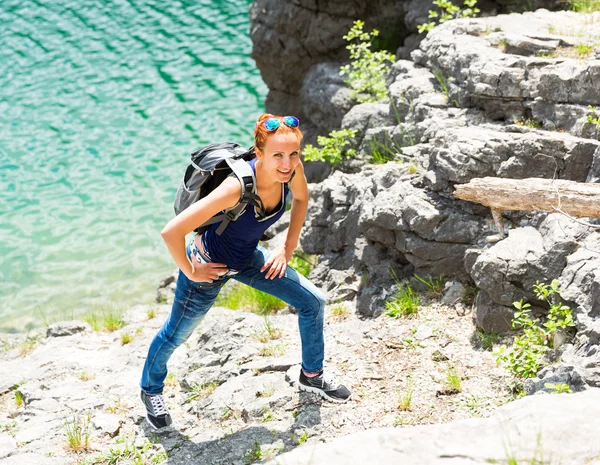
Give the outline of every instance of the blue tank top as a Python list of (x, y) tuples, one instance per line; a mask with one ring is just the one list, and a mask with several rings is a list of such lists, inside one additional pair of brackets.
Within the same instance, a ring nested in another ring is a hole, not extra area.
[[(259, 242), (265, 231), (279, 219), (285, 211), (285, 200), (290, 188), (285, 182), (282, 186), (282, 196), (280, 201), (273, 211), (267, 213), (266, 218), (259, 220), (254, 207), (250, 204), (241, 216), (235, 221), (231, 221), (220, 236), (215, 233), (221, 222), (213, 224), (204, 233), (202, 237), (202, 245), (209, 259), (213, 262), (226, 264), (231, 270), (240, 271), (248, 265)], [(256, 174), (256, 158), (248, 162)]]

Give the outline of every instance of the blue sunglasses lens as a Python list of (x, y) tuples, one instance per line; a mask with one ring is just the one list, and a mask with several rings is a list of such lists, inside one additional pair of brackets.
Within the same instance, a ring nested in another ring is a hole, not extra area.
[(283, 121), (288, 127), (295, 128), (299, 126), (299, 121), (296, 117), (292, 116), (285, 116), (283, 119)]
[(267, 130), (268, 131), (272, 131), (276, 130), (279, 126), (280, 125), (280, 121), (278, 119), (274, 118), (270, 118), (266, 120), (265, 119), (264, 126)]

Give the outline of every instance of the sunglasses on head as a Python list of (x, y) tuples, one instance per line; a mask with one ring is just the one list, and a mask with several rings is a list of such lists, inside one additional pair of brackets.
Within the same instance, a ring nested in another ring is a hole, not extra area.
[[(276, 118), (267, 118), (263, 123), (263, 125), (267, 131), (271, 132), (276, 130), (280, 125), (281, 121)], [(282, 118), (284, 124), (291, 128), (297, 128), (299, 125), (299, 121), (297, 117), (291, 116), (286, 116)], [(257, 121), (257, 125), (259, 124)]]

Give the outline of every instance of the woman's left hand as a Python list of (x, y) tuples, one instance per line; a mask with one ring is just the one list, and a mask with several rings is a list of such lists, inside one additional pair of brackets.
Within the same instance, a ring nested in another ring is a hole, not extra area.
[(268, 270), (265, 277), (266, 279), (270, 279), (272, 280), (278, 277), (280, 278), (284, 276), (287, 267), (287, 263), (291, 260), (293, 254), (293, 250), (288, 252), (285, 247), (282, 246), (275, 249), (271, 254), (269, 258), (261, 268), (261, 272)]

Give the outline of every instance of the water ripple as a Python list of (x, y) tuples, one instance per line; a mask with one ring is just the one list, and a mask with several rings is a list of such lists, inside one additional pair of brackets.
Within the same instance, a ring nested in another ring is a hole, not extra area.
[(262, 109), (266, 89), (251, 58), (248, 14), (249, 0), (160, 2), (151, 0), (118, 0), (106, 6), (92, 0), (44, 2), (31, 0), (4, 0), (0, 4), (0, 42), (0, 85), (4, 92), (0, 104), (0, 326), (0, 330), (41, 324), (40, 315), (76, 315), (90, 306), (114, 300), (126, 305), (152, 299), (157, 280), (174, 266), (158, 232), (171, 217), (173, 196), (189, 153), (199, 145), (219, 140), (236, 140), (249, 146), (253, 120)]

